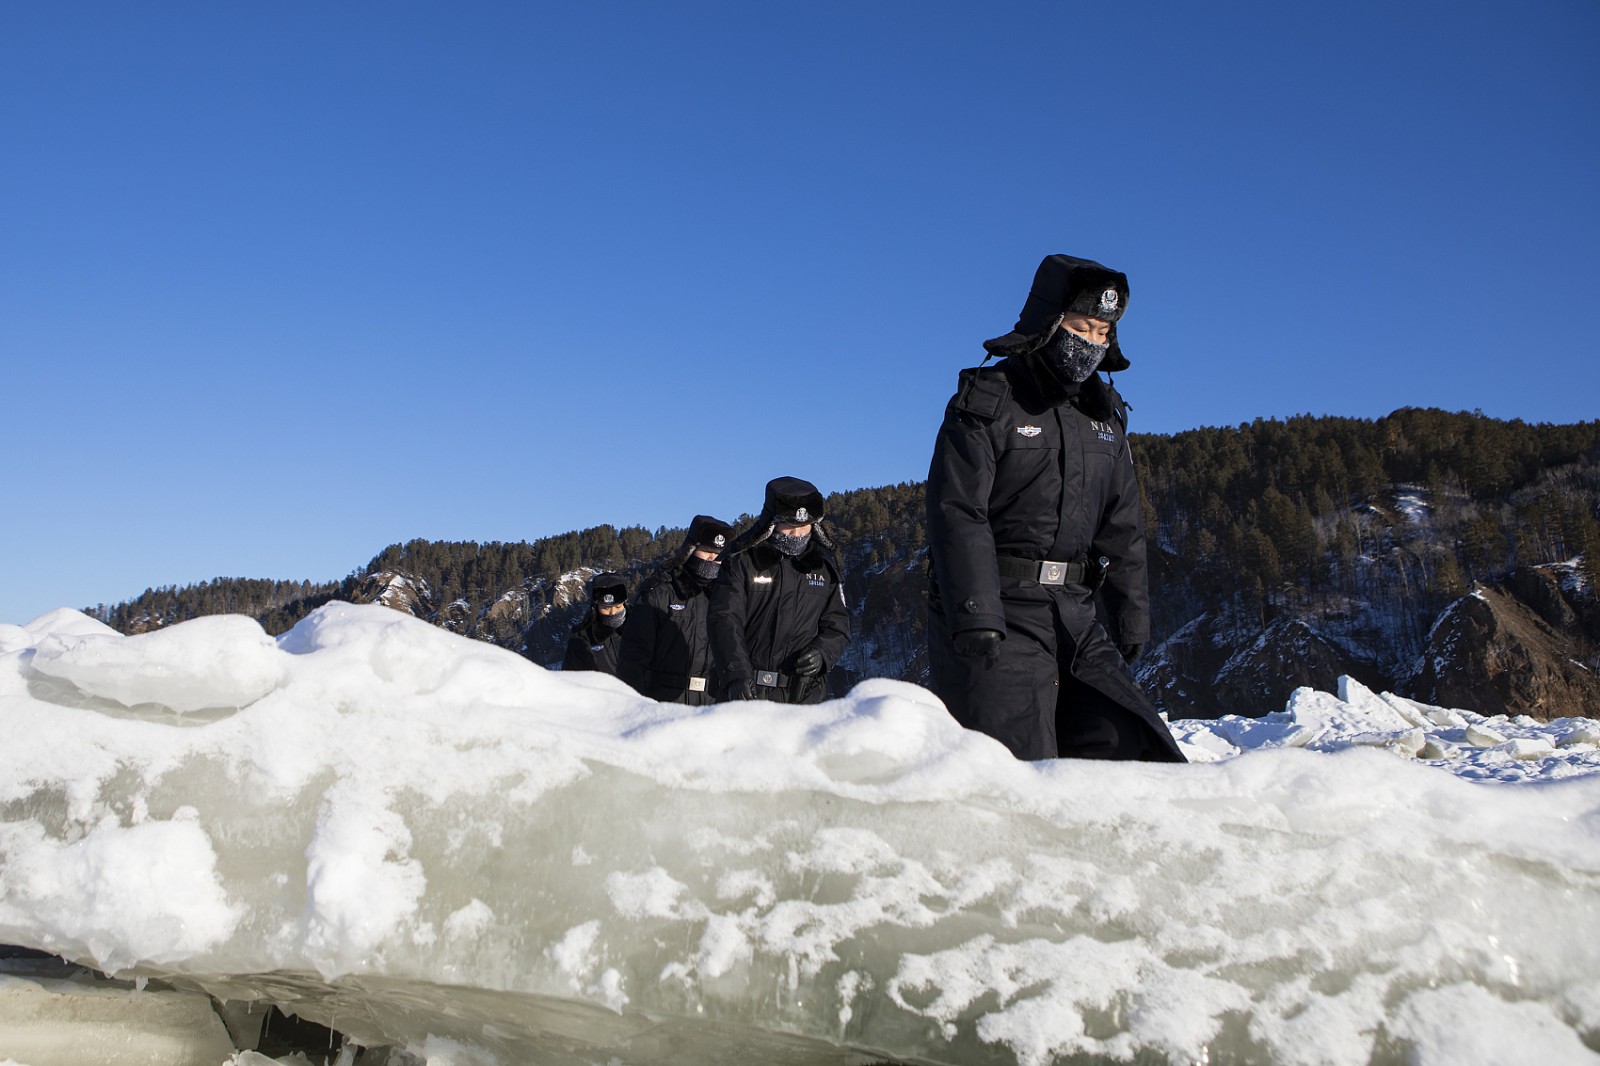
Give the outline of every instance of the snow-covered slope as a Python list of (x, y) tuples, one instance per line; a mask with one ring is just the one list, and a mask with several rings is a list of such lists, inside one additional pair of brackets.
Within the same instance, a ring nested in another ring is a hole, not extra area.
[(0, 941), (52, 950), (106, 969), (174, 977), (226, 999), (271, 999), (367, 1042), (450, 1049), (455, 1062), (842, 1062), (867, 1054), (927, 1063), (1044, 1063), (1075, 1054), (1113, 1061), (1440, 1062), (1509, 1047), (1521, 1062), (1592, 1062), (1600, 1040), (1600, 738), (1588, 722), (1494, 721), (1363, 691), (1302, 692), (1268, 717), (1174, 724), (1195, 765), (1020, 764), (988, 738), (960, 730), (925, 689), (880, 679), (820, 707), (656, 705), (606, 676), (547, 672), (511, 653), (376, 606), (331, 604), (276, 641), (245, 619), (218, 616), (128, 638), (68, 611), (0, 631)]

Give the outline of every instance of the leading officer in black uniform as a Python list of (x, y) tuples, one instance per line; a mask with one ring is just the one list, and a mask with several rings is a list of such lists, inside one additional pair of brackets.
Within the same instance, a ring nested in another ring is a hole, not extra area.
[[(1089, 260), (1054, 254), (1040, 264), (1015, 330), (983, 345), (1000, 362), (993, 367), (964, 370), (937, 437), (927, 485), (928, 536), (932, 567), (928, 647), (934, 689), (960, 724), (997, 738), (1022, 760), (1070, 757), (1185, 762), (1173, 738), (1127, 667), (1150, 637), (1147, 577), (1140, 497), (1126, 434), (1127, 407), (1113, 386), (1096, 372), (1127, 369), (1115, 332), (1129, 300), (1126, 275)], [(1096, 592), (1103, 597), (1111, 632), (1096, 618)]]

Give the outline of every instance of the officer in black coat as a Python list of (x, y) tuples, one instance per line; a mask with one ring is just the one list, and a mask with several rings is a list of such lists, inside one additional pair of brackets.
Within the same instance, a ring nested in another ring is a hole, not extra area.
[(618, 676), (645, 696), (659, 701), (698, 705), (715, 702), (710, 683), (712, 661), (708, 625), (709, 592), (721, 567), (716, 557), (730, 544), (734, 530), (729, 524), (710, 516), (696, 515), (678, 552), (640, 586), (629, 609), (629, 620), (622, 638)]
[(606, 572), (594, 575), (588, 585), (590, 608), (571, 631), (563, 660), (563, 670), (590, 670), (617, 675), (622, 631), (627, 618), (626, 603), (628, 592), (625, 579), (615, 573)]
[[(936, 440), (927, 487), (928, 537), (932, 565), (928, 649), (933, 688), (960, 723), (998, 739), (1022, 760), (1072, 757), (1185, 762), (1172, 736), (1128, 668), (1150, 636), (1147, 575), (1140, 497), (1126, 434), (1127, 407), (1113, 386), (1095, 372), (1127, 369), (1115, 332), (1129, 300), (1126, 276), (1094, 262), (1056, 254), (1042, 261), (1014, 332), (984, 343), (997, 366), (963, 370)], [(1097, 620), (1095, 593), (1100, 593), (1108, 623)]]
[(823, 524), (824, 499), (813, 484), (795, 477), (778, 477), (767, 484), (764, 507), (755, 524), (720, 555), (721, 569), (711, 594), (710, 625), (715, 671), (721, 695), (726, 699), (759, 699), (788, 703), (817, 703), (827, 698), (826, 672), (836, 664), (849, 642), (848, 617), (834, 545)]

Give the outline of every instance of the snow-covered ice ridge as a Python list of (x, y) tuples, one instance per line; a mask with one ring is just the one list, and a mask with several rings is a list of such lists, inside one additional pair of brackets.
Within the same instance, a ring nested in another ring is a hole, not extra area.
[(168, 978), (228, 1000), (268, 998), (370, 1045), (399, 1044), (444, 1063), (848, 1063), (874, 1056), (923, 1063), (1163, 1062), (1600, 1062), (1600, 732), (1590, 720), (1493, 721), (1344, 686), (1339, 696), (1305, 690), (1267, 718), (1173, 723), (1195, 765), (1019, 763), (989, 738), (960, 729), (925, 689), (879, 679), (815, 708), (748, 703), (696, 709), (648, 702), (609, 676), (556, 673), (382, 607), (329, 604), (276, 641), (245, 617), (212, 617), (129, 638), (67, 610), (0, 631), (0, 942), (43, 948), (109, 971)]

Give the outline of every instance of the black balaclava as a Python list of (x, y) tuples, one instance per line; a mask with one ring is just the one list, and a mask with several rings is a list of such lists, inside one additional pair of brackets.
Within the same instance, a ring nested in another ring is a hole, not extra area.
[(622, 610), (610, 615), (602, 614), (596, 611), (596, 618), (602, 627), (610, 629), (620, 629), (624, 624), (627, 612), (625, 605)]
[(803, 553), (809, 545), (811, 538), (811, 532), (801, 535), (781, 532), (775, 529), (771, 534), (768, 541), (775, 549), (785, 556), (796, 557)]
[(717, 577), (721, 567), (720, 561), (713, 559), (704, 559), (692, 553), (684, 563), (684, 570), (702, 587), (710, 585)]
[(1061, 325), (1055, 333), (1039, 350), (1040, 357), (1053, 376), (1064, 385), (1081, 384), (1089, 378), (1104, 359), (1109, 349), (1109, 344), (1095, 344)]

